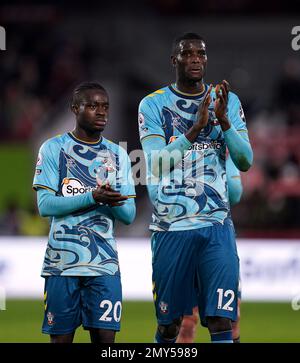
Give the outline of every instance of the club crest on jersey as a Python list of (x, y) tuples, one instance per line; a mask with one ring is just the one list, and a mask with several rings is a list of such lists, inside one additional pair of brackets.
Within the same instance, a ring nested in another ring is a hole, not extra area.
[(145, 125), (145, 121), (144, 116), (141, 112), (138, 114), (138, 122), (140, 127), (144, 126)]
[(96, 178), (97, 184), (101, 186), (106, 184), (107, 181), (113, 187), (116, 183), (117, 173), (116, 166), (113, 160), (109, 157), (104, 157), (101, 162), (101, 163), (98, 168), (96, 174)]
[(239, 114), (241, 118), (244, 122), (246, 122), (245, 115), (243, 110), (242, 105), (240, 105), (239, 112)]
[(168, 314), (168, 304), (162, 301), (161, 300), (159, 304), (160, 312), (163, 314)]
[(73, 178), (64, 178), (62, 182), (62, 195), (65, 197), (69, 197), (77, 195), (86, 193), (86, 192), (94, 190), (95, 188), (88, 186), (87, 188), (79, 179)]
[(141, 135), (141, 136), (145, 136), (146, 132), (147, 134), (148, 129), (145, 125), (145, 120), (144, 115), (140, 112), (138, 115), (138, 122)]
[(54, 314), (53, 314), (50, 312), (48, 312), (47, 315), (47, 319), (48, 325), (52, 326), (53, 325), (55, 324), (54, 319)]
[(40, 166), (42, 163), (42, 155), (43, 154), (39, 153), (37, 159), (37, 161), (36, 166)]

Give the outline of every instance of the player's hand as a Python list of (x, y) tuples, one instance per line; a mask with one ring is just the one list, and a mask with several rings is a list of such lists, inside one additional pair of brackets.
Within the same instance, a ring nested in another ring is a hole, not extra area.
[[(124, 205), (124, 202), (112, 202), (114, 203), (110, 203), (109, 206), (111, 207), (120, 206)], [(110, 185), (108, 181), (107, 180), (106, 187), (105, 185), (106, 190), (113, 192), (116, 192)], [(121, 197), (126, 197), (127, 200), (128, 198), (128, 196), (123, 196)]]
[(187, 139), (191, 142), (194, 142), (197, 138), (202, 129), (207, 125), (209, 116), (208, 108), (210, 103), (211, 103), (211, 97), (210, 95), (213, 85), (211, 84), (204, 98), (202, 103), (199, 106), (199, 108), (197, 114), (197, 120), (191, 128), (185, 135)]
[(124, 204), (124, 201), (128, 199), (128, 196), (121, 195), (119, 192), (117, 192), (111, 188), (109, 184), (107, 184), (103, 186), (98, 186), (92, 193), (94, 200), (98, 203), (108, 204), (110, 206), (120, 206)]
[(227, 117), (228, 94), (229, 92), (229, 83), (225, 80), (222, 81), (222, 82), (215, 87), (216, 98), (214, 106), (215, 115), (219, 122), (223, 131), (225, 131), (230, 128), (230, 123)]
[(199, 106), (198, 113), (198, 118), (196, 124), (195, 122), (195, 126), (199, 129), (199, 132), (207, 125), (209, 116), (208, 108), (210, 103), (211, 103), (211, 98), (210, 94), (213, 86), (211, 83), (210, 86), (204, 98), (202, 103)]

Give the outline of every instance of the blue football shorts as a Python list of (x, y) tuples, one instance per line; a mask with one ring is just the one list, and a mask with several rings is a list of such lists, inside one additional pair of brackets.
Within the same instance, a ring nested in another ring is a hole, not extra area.
[(42, 329), (42, 333), (60, 335), (72, 333), (78, 327), (82, 324), (85, 329), (94, 328), (98, 328), (119, 331), (122, 308), (122, 291), (120, 275), (106, 275), (102, 276), (85, 277), (83, 276), (49, 276), (45, 277), (45, 288), (44, 293), (45, 311)]
[(224, 317), (235, 321), (237, 317), (237, 305), (239, 278), (239, 260), (236, 247), (234, 227), (230, 221), (223, 225), (219, 224), (212, 226), (193, 230), (181, 231), (154, 232), (151, 241), (152, 250), (153, 286), (153, 294), (158, 324), (168, 325), (175, 319), (185, 315), (192, 315), (196, 295), (202, 325), (207, 326), (206, 317)]

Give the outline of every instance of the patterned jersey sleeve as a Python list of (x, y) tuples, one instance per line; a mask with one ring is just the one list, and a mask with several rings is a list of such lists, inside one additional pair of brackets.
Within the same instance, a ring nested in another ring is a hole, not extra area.
[(234, 127), (240, 134), (245, 140), (249, 141), (247, 126), (246, 125), (246, 121), (244, 113), (243, 108), (239, 99), (238, 96), (231, 92), (229, 93), (228, 112), (229, 120), (230, 120)]
[(160, 137), (165, 139), (165, 134), (163, 130), (162, 125), (159, 109), (152, 99), (148, 96), (143, 99), (140, 103), (139, 108), (139, 113), (138, 117), (139, 129), (140, 138), (141, 142), (145, 139), (152, 137)]
[(41, 147), (39, 151), (36, 166), (34, 178), (33, 183), (33, 189), (38, 190), (36, 189), (42, 188), (50, 190), (57, 193), (59, 189), (59, 149), (53, 141), (46, 141)]
[(126, 224), (132, 223), (135, 217), (136, 212), (135, 203), (134, 196), (135, 198), (135, 191), (134, 182), (132, 176), (131, 167), (131, 163), (129, 158), (126, 152), (120, 146), (119, 160), (120, 160), (119, 164), (120, 166), (117, 175), (117, 181), (116, 190), (122, 194), (129, 197), (122, 206), (115, 206), (111, 208), (111, 212), (112, 212), (115, 218), (121, 221)]
[(126, 195), (130, 197), (134, 197), (136, 193), (135, 192), (134, 179), (133, 181), (131, 166), (131, 162), (129, 157), (125, 150), (120, 147), (120, 165), (118, 179), (118, 183), (119, 187), (117, 189), (122, 195)]
[(236, 167), (233, 162), (229, 154), (228, 157), (226, 161), (226, 172), (228, 188), (229, 201), (231, 206), (237, 204), (240, 200), (242, 195), (243, 189), (240, 173), (240, 172)]

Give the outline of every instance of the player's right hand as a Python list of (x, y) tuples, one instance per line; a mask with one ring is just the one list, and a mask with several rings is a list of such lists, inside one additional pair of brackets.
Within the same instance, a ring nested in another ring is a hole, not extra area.
[(98, 186), (97, 189), (93, 190), (92, 194), (94, 199), (97, 203), (101, 203), (106, 204), (110, 206), (120, 206), (124, 204), (123, 201), (127, 200), (129, 196), (125, 196), (114, 190), (108, 185), (104, 185), (106, 186)]
[(213, 86), (211, 83), (210, 86), (204, 98), (202, 103), (200, 103), (198, 111), (198, 115), (197, 122), (193, 125), (196, 126), (199, 131), (199, 132), (207, 125), (209, 116), (208, 108), (210, 103), (211, 103), (211, 98), (210, 94)]
[(210, 95), (213, 85), (211, 84), (204, 98), (202, 103), (199, 106), (199, 108), (197, 114), (197, 120), (185, 135), (188, 140), (192, 143), (194, 143), (202, 129), (207, 125), (209, 116), (208, 108), (210, 103), (211, 103), (211, 97)]

